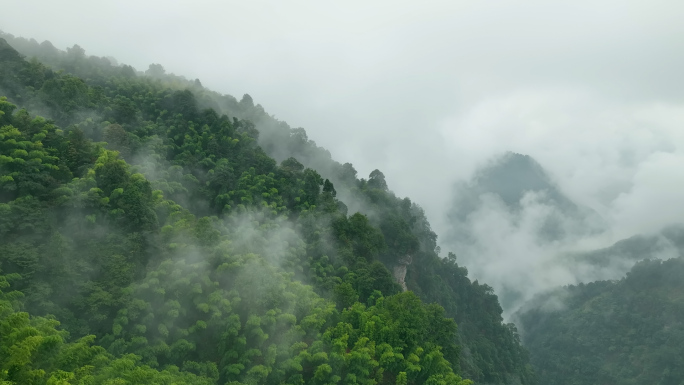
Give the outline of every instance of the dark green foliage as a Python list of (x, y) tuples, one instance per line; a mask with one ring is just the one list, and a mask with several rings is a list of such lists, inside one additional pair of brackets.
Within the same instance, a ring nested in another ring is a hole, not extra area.
[(428, 301), (433, 301), (443, 304), (447, 315), (452, 316), (459, 326), (461, 345), (468, 348), (461, 353), (461, 369), (468, 377), (487, 383), (517, 382), (526, 383), (536, 383), (535, 378), (528, 362), (527, 351), (521, 346), (517, 331), (513, 324), (503, 324), (502, 309), (492, 288), (485, 284), (470, 281), (467, 277), (467, 269), (458, 265), (455, 254), (450, 253), (446, 259), (436, 260), (428, 257), (423, 253), (417, 253), (413, 261), (410, 279), (416, 281), (415, 286), (421, 289), (416, 292)]
[(530, 348), (532, 361), (542, 383), (565, 384), (594, 384), (599, 383), (622, 384), (648, 384), (679, 385), (684, 377), (684, 326), (681, 321), (684, 316), (684, 259), (678, 258), (665, 261), (649, 260), (637, 263), (624, 279), (617, 281), (605, 281), (566, 287), (536, 298), (519, 316), (524, 331), (525, 343)]

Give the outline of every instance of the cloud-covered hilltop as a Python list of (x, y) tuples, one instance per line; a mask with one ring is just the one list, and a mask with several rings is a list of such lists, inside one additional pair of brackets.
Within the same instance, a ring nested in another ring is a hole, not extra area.
[[(542, 211), (538, 213), (542, 219), (535, 230), (535, 236), (539, 242), (546, 243), (563, 240), (569, 237), (585, 235), (605, 229), (606, 225), (597, 213), (589, 208), (580, 206), (567, 197), (563, 193), (538, 162), (528, 155), (507, 152), (501, 156), (492, 159), (483, 167), (477, 170), (469, 182), (458, 182), (455, 187), (453, 206), (447, 217), (457, 226), (471, 220), (475, 220), (479, 212), (489, 206), (497, 206), (511, 215), (515, 223), (521, 225), (524, 217), (533, 206)], [(460, 234), (467, 235), (470, 228), (466, 227), (453, 234), (457, 238)]]
[(675, 225), (661, 229), (656, 227), (613, 244), (611, 224), (595, 211), (570, 199), (543, 166), (530, 156), (511, 152), (507, 152), (490, 160), (475, 171), (469, 180), (456, 183), (453, 189), (453, 201), (448, 214), (450, 228), (442, 241), (449, 248), (458, 252), (458, 257), (470, 270), (473, 276), (493, 285), (507, 312), (514, 311), (534, 295), (561, 285), (605, 279), (616, 279), (622, 277), (636, 261), (648, 258), (669, 258), (677, 256), (682, 249), (682, 227)]

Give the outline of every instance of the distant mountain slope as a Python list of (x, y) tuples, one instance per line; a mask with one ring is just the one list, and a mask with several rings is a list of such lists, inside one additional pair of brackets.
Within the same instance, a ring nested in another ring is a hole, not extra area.
[(680, 255), (684, 255), (684, 225), (671, 225), (653, 234), (642, 234), (633, 236), (619, 241), (608, 247), (596, 250), (568, 255), (564, 259), (570, 264), (578, 264), (576, 263), (589, 264), (601, 268), (618, 265), (625, 265), (630, 267), (638, 261), (645, 259), (667, 259), (676, 257)]
[(640, 262), (620, 281), (602, 281), (561, 288), (538, 297), (517, 315), (523, 332), (523, 341), (530, 350), (532, 362), (536, 369), (542, 384), (572, 385), (609, 384), (621, 385), (642, 384), (681, 385), (684, 381), (684, 296), (684, 259), (678, 258), (665, 261), (655, 260)]

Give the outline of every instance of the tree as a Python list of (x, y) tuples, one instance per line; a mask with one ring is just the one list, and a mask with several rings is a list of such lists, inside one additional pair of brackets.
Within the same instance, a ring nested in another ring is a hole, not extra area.
[(164, 67), (160, 64), (156, 63), (153, 63), (148, 66), (148, 68), (145, 72), (146, 75), (155, 78), (160, 78), (165, 75), (165, 71)]
[(377, 169), (376, 169), (370, 173), (368, 183), (369, 187), (383, 190), (387, 190), (388, 188), (387, 184), (385, 180), (385, 177), (383, 173)]
[(75, 60), (80, 60), (84, 58), (85, 56), (85, 50), (81, 47), (79, 45), (75, 44), (72, 48), (67, 48), (67, 54), (72, 58)]

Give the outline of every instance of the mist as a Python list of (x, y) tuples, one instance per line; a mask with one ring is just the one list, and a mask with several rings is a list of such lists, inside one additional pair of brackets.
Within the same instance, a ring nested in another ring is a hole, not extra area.
[[(663, 227), (681, 222), (684, 209), (684, 78), (684, 24), (679, 21), (684, 3), (673, 1), (633, 1), (515, 2), (435, 1), (412, 3), (354, 1), (341, 3), (256, 1), (139, 2), (96, 3), (74, 0), (57, 3), (8, 0), (0, 17), (0, 30), (40, 41), (49, 40), (60, 50), (78, 43), (89, 55), (110, 56), (143, 72), (152, 63), (160, 63), (171, 73), (199, 79), (205, 87), (238, 97), (246, 92), (269, 113), (295, 127), (305, 127), (309, 137), (331, 152), (334, 160), (353, 163), (361, 177), (380, 168), (395, 194), (409, 197), (424, 208), (445, 251), (454, 251), (473, 276), (493, 286), (499, 294), (511, 287), (525, 287), (524, 298), (556, 285), (596, 277), (555, 264), (555, 254), (600, 248), (636, 234), (657, 232)], [(480, 166), (508, 150), (532, 156), (545, 169), (561, 191), (574, 202), (597, 212), (607, 224), (605, 231), (588, 238), (571, 237), (553, 244), (541, 244), (532, 236), (539, 216), (554, 210), (529, 196), (521, 217), (514, 220), (498, 202), (484, 197), (484, 206), (470, 219), (475, 239), (471, 245), (451, 241), (454, 227), (447, 214), (453, 205), (456, 184), (469, 180)], [(620, 274), (625, 267), (619, 266), (609, 271)]]

